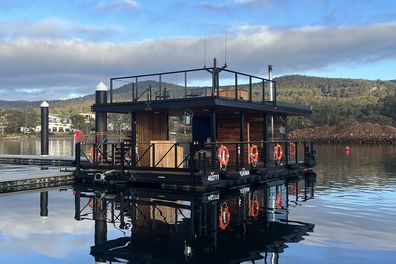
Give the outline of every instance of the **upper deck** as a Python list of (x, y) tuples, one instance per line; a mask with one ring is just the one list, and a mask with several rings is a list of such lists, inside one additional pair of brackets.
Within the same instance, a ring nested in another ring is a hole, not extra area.
[[(215, 66), (194, 69), (129, 76), (110, 78), (110, 87), (109, 102), (105, 104), (96, 104), (91, 108), (95, 112), (122, 113), (153, 111), (157, 112), (168, 113), (187, 108), (194, 110), (195, 115), (206, 112), (210, 109), (229, 112), (241, 111), (258, 113), (263, 112), (276, 113), (284, 115), (310, 115), (313, 110), (308, 106), (277, 101), (277, 90), (276, 81), (228, 69), (224, 66), (220, 68)], [(121, 96), (113, 93), (118, 87), (123, 91)]]

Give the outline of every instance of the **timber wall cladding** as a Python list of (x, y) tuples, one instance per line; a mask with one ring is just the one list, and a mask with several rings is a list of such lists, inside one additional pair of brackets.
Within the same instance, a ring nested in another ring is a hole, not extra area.
[[(240, 140), (239, 115), (235, 114), (236, 115), (230, 115), (218, 116), (218, 120), (217, 139), (220, 142), (235, 142)], [(263, 118), (262, 116), (246, 114), (245, 116), (244, 133), (244, 137), (245, 141), (258, 141), (263, 140)]]
[(151, 112), (149, 113), (137, 113), (136, 119), (137, 133), (136, 137), (137, 139), (137, 155), (140, 160), (138, 163), (138, 166), (150, 166), (150, 151), (145, 154), (144, 157), (141, 157), (144, 153), (150, 146), (150, 141), (155, 140), (168, 140), (168, 118), (167, 114), (154, 114)]
[[(228, 115), (218, 116), (217, 122), (218, 124), (217, 134), (217, 138), (218, 142), (240, 142), (240, 137), (239, 116), (237, 113), (233, 115)], [(244, 133), (244, 141), (259, 141), (263, 140), (263, 117), (258, 115), (250, 114), (245, 114)], [(230, 164), (234, 164), (236, 155), (236, 144), (226, 144), (230, 152)], [(247, 163), (249, 158), (247, 153), (248, 149), (244, 146), (243, 152), (245, 156)]]
[(136, 118), (137, 118), (136, 122), (137, 128), (137, 140), (138, 144), (148, 143), (152, 140), (168, 140), (168, 118), (167, 114), (140, 113), (138, 113)]
[[(245, 122), (249, 123), (249, 140), (252, 141), (259, 141), (263, 140), (263, 117), (258, 115), (254, 115), (248, 114), (245, 117)], [(247, 129), (246, 126), (245, 129)]]

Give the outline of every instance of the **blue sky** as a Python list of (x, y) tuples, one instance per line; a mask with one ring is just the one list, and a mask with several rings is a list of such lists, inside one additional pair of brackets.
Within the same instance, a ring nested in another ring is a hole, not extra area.
[(303, 1), (281, 0), (162, 1), (122, 0), (73, 0), (65, 1), (35, 0), (1, 0), (0, 6), (0, 96), (4, 99), (47, 99), (66, 98), (91, 93), (99, 81), (108, 82), (108, 77), (203, 66), (204, 40), (207, 35), (207, 61), (216, 56), (220, 62), (224, 61), (224, 35), (227, 31), (227, 61), (229, 68), (254, 74), (265, 75), (267, 64), (274, 64), (274, 75), (300, 74), (330, 77), (378, 79), (396, 79), (394, 71), (396, 64), (396, 1), (348, 1), (312, 0)]

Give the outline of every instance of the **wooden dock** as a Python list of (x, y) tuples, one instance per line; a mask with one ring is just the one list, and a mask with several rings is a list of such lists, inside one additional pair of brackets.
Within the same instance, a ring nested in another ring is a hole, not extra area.
[(59, 168), (49, 168), (43, 169), (39, 167), (27, 166), (4, 165), (0, 165), (0, 193), (5, 193), (22, 191), (42, 188), (46, 188), (66, 185), (70, 184), (74, 182), (74, 172), (72, 168), (59, 170)]
[[(7, 164), (30, 165), (35, 165), (42, 166), (40, 165), (55, 166), (74, 166), (75, 157), (70, 156), (51, 156), (29, 155), (6, 154), (5, 154), (0, 154), (0, 164)], [(81, 162), (89, 162), (85, 157), (81, 157)]]

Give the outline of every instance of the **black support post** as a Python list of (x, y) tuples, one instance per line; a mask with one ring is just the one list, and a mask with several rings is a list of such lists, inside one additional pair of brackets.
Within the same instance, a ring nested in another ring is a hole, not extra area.
[(252, 78), (253, 77), (249, 76), (249, 101), (251, 102), (253, 101), (253, 97), (252, 84)]
[(245, 136), (244, 138), (245, 130), (245, 116), (244, 112), (241, 111), (239, 114), (239, 119), (240, 133), (240, 137), (239, 141), (241, 142), (237, 148), (237, 152), (239, 147), (240, 153), (239, 158), (240, 159), (236, 161), (241, 164), (243, 169), (245, 162), (245, 154), (244, 156), (245, 147), (243, 142), (245, 141)]
[[(95, 198), (93, 198), (94, 208), (96, 211), (95, 218), (94, 216), (95, 222), (95, 232), (94, 237), (95, 243), (95, 247), (99, 247), (103, 245), (107, 242), (107, 214), (106, 201), (104, 200), (98, 200)], [(100, 256), (96, 257), (95, 258), (95, 262), (105, 262), (103, 258)]]
[(41, 155), (46, 156), (49, 154), (49, 108), (49, 104), (45, 101), (40, 105), (41, 111)]
[(75, 144), (75, 160), (76, 174), (79, 174), (80, 172), (81, 155), (81, 143), (79, 142)]
[[(217, 118), (215, 109), (211, 109), (211, 117), (210, 115), (211, 120), (211, 124), (210, 128), (211, 134), (211, 143), (215, 143), (217, 142)], [(215, 144), (213, 144), (211, 147), (211, 159), (212, 171), (214, 171), (216, 159), (216, 148)]]
[[(101, 151), (103, 154), (103, 158), (106, 159), (107, 157), (107, 113), (105, 112), (95, 112), (95, 143), (99, 146), (97, 147), (101, 147)], [(106, 104), (107, 102), (107, 88), (105, 84), (101, 82), (96, 87), (95, 100), (95, 104), (97, 105)]]
[(288, 121), (287, 116), (284, 116), (285, 124), (285, 133), (284, 140), (286, 141), (285, 146), (286, 161), (286, 165), (290, 164), (289, 163), (290, 155), (290, 150), (289, 152), (290, 145), (288, 141)]
[(267, 114), (263, 114), (263, 139), (264, 143), (263, 148), (262, 159), (264, 163), (264, 167), (265, 166), (267, 162), (268, 150), (268, 143), (266, 143), (268, 140), (268, 116)]
[(80, 221), (81, 219), (81, 200), (80, 191), (75, 191), (74, 197), (75, 203), (75, 220)]
[(214, 58), (213, 63), (212, 80), (212, 96), (216, 96), (219, 97), (219, 89), (218, 85), (219, 83), (218, 76), (217, 63), (216, 58)]
[(137, 130), (136, 113), (131, 113), (131, 152), (132, 158), (131, 156), (132, 166), (135, 166), (136, 164), (136, 157), (137, 141), (136, 136)]
[(40, 216), (44, 218), (48, 217), (48, 191), (43, 191), (45, 192), (40, 192)]
[(121, 172), (122, 176), (124, 176), (125, 170), (125, 143), (123, 142), (121, 142), (121, 158), (120, 156), (121, 169), (122, 171)]
[(211, 109), (211, 129), (210, 127), (211, 135), (211, 142), (213, 142), (213, 143), (217, 141), (217, 118), (216, 111), (215, 109)]

